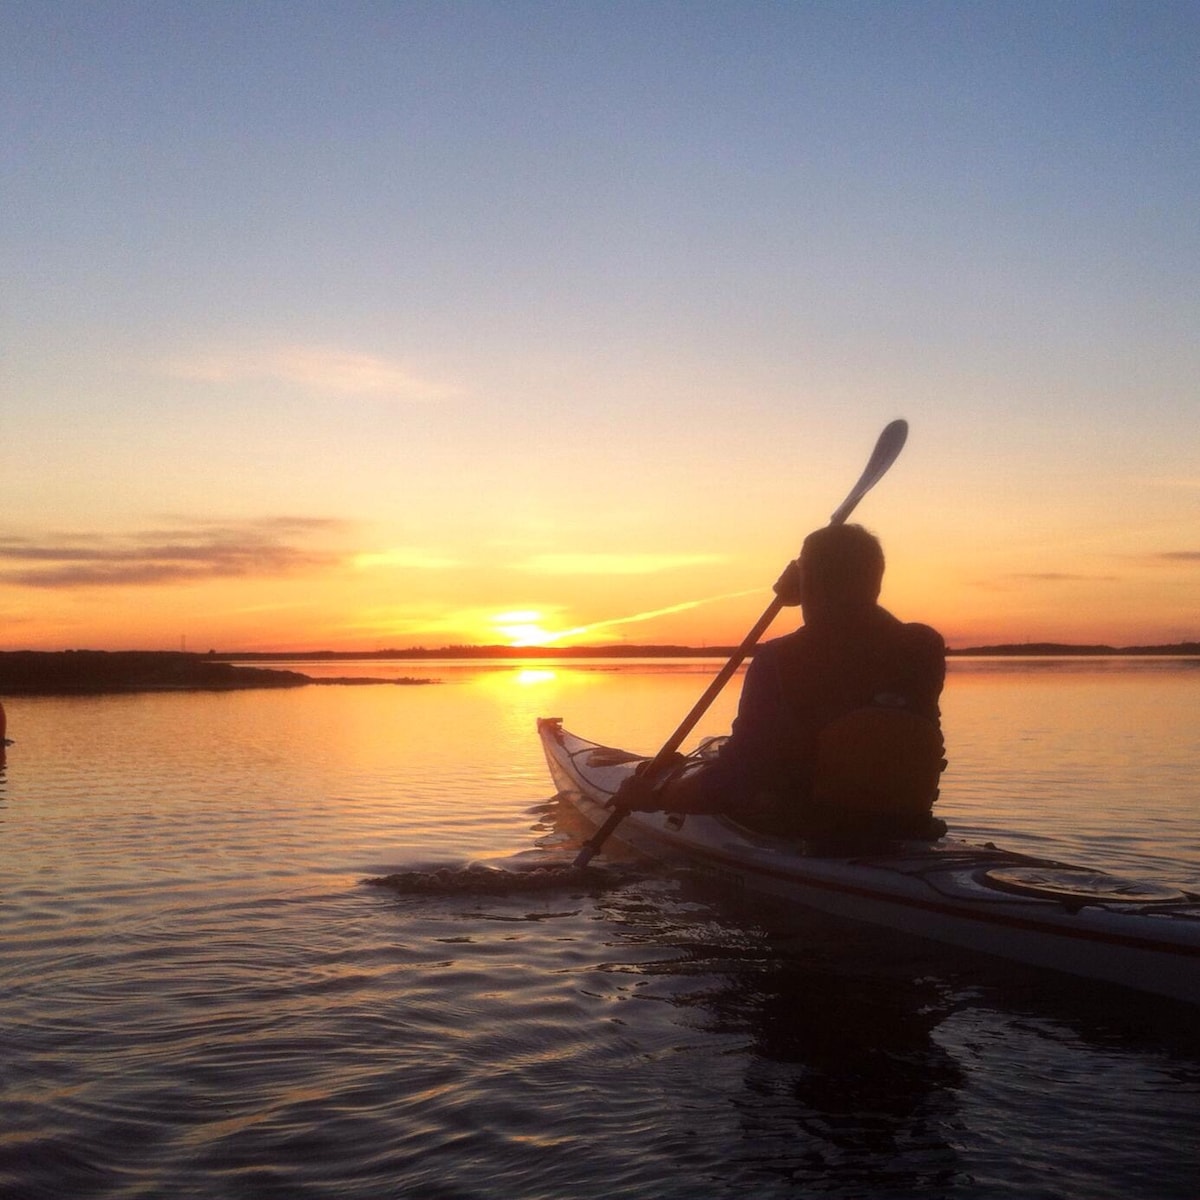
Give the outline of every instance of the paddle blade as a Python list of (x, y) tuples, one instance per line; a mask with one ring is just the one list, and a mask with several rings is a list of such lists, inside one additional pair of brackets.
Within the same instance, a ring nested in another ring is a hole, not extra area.
[(860, 478), (830, 518), (830, 525), (843, 524), (861, 500), (886, 473), (899, 455), (907, 439), (908, 427), (906, 420), (898, 419), (888, 424), (880, 434), (873, 452)]

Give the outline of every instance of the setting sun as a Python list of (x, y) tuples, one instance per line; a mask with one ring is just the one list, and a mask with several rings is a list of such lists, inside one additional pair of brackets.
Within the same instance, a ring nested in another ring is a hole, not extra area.
[(494, 627), (498, 633), (507, 639), (507, 644), (514, 647), (542, 646), (551, 644), (563, 635), (548, 632), (540, 623), (545, 616), (537, 610), (521, 610), (498, 614), (492, 619)]

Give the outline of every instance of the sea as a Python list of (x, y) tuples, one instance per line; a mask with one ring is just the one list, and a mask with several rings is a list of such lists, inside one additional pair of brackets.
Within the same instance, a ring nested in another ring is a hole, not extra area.
[[(719, 665), (708, 659), (294, 664), (309, 675), (418, 677), (426, 683), (5, 699), (11, 744), (0, 780), (0, 1196), (5, 1200), (327, 1200), (579, 1200), (813, 1197), (864, 1200), (1193, 1200), (1200, 1192), (1200, 1009), (723, 892), (718, 884), (608, 848), (585, 879), (567, 869), (584, 833), (554, 793), (534, 730), (541, 715), (598, 741), (652, 754), (698, 697)], [(1200, 891), (1200, 659), (952, 659), (943, 705), (950, 764), (937, 810), (956, 835)], [(736, 708), (735, 679), (696, 733), (724, 733)]]

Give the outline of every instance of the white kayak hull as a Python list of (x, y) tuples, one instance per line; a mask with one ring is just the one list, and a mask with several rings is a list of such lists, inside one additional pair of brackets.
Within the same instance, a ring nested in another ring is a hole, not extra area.
[[(933, 842), (895, 842), (860, 853), (816, 853), (809, 845), (760, 836), (723, 817), (630, 812), (612, 836), (656, 860), (685, 863), (739, 888), (783, 899), (819, 911), (1030, 964), (1196, 1004), (1200, 1002), (1200, 895), (1135, 881), (948, 838)], [(570, 734), (555, 717), (537, 723), (551, 773), (560, 794), (597, 826), (611, 814), (607, 801), (642, 759)]]

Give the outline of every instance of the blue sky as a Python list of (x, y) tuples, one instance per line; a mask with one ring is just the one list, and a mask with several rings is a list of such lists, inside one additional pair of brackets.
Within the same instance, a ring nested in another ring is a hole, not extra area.
[[(31, 3), (0, 5), (5, 124), (0, 223), (4, 478), (0, 482), (0, 614), (15, 645), (120, 641), (132, 607), (147, 615), (139, 639), (173, 640), (179, 626), (224, 643), (478, 640), (487, 610), (536, 610), (563, 628), (697, 600), (688, 624), (638, 625), (637, 634), (734, 640), (755, 599), (712, 600), (761, 585), (846, 492), (884, 421), (903, 414), (914, 427), (906, 457), (861, 513), (889, 545), (897, 611), (936, 620), (954, 641), (1054, 637), (1128, 641), (1200, 638), (1200, 469), (1196, 468), (1200, 244), (1200, 5), (1155, 3)], [(196, 566), (183, 588), (155, 557), (169, 532)], [(571, 553), (579, 571), (540, 574), (529, 565)], [(582, 570), (585, 551), (604, 567), (626, 553), (637, 571)], [(75, 571), (91, 545), (108, 567)]]

